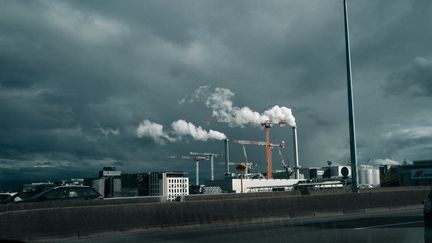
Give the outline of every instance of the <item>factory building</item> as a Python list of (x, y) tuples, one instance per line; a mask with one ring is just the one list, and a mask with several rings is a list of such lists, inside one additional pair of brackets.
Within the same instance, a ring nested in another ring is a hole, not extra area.
[(287, 191), (292, 190), (294, 185), (298, 183), (302, 179), (263, 179), (265, 178), (257, 179), (245, 179), (239, 178), (227, 177), (223, 180), (208, 181), (206, 186), (216, 186), (220, 187), (223, 191), (233, 193), (263, 192), (274, 191)]
[(103, 170), (99, 171), (99, 178), (88, 178), (84, 179), (84, 184), (93, 188), (102, 195), (107, 198), (110, 197), (117, 197), (121, 196), (121, 181), (120, 177), (121, 175), (121, 171), (117, 171), (115, 167), (104, 167)]
[(413, 164), (391, 165), (385, 165), (380, 167), (380, 173), (381, 185), (382, 187), (395, 186), (407, 186), (428, 185), (432, 185), (432, 160), (420, 160), (416, 161), (413, 161)]

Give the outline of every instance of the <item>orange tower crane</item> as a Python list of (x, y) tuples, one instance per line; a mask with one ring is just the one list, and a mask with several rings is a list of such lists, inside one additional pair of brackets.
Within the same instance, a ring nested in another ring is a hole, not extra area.
[(272, 123), (270, 122), (266, 122), (262, 124), (264, 126), (265, 132), (265, 138), (266, 146), (265, 144), (266, 152), (267, 170), (266, 178), (268, 179), (272, 179), (272, 157), (270, 143), (270, 128), (272, 127)]
[(273, 124), (279, 124), (280, 126), (284, 126), (288, 123), (285, 121), (281, 121), (275, 122), (271, 121), (267, 121), (265, 122), (264, 122), (260, 125), (264, 126), (265, 132), (266, 151), (267, 171), (266, 178), (268, 179), (272, 179), (272, 158), (270, 140), (270, 128), (271, 128)]
[[(268, 121), (263, 122), (260, 124), (264, 127), (265, 131), (266, 151), (267, 172), (266, 178), (268, 179), (272, 179), (272, 159), (270, 141), (270, 128), (271, 128), (273, 124), (277, 124), (281, 126), (282, 127), (288, 124), (285, 120), (275, 121), (268, 120)], [(221, 121), (216, 119), (216, 121), (219, 122), (229, 123), (229, 121), (225, 121), (223, 120)], [(299, 173), (297, 172), (296, 176)]]
[[(248, 161), (246, 151), (244, 145), (252, 145), (265, 146), (266, 150), (267, 173), (267, 178), (270, 178), (268, 177), (269, 173), (269, 170), (271, 173), (272, 169), (272, 166), (271, 149), (275, 147), (282, 148), (284, 148), (285, 144), (283, 140), (281, 144), (270, 143), (269, 140), (269, 128), (266, 132), (266, 141), (264, 142), (260, 141), (244, 140), (232, 140), (234, 144), (235, 143), (240, 144), (243, 146), (243, 150), (246, 161), (247, 163)], [(270, 167), (268, 162), (269, 161), (270, 158)], [(268, 135), (268, 139), (267, 141), (267, 137)]]

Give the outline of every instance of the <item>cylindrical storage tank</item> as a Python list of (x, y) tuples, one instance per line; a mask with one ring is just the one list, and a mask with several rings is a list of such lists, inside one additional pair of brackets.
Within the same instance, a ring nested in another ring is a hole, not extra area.
[(358, 168), (358, 179), (359, 179), (358, 181), (359, 185), (363, 185), (366, 184), (367, 179), (366, 175), (366, 171), (364, 167), (360, 165)]
[(359, 184), (364, 185), (374, 185), (373, 168), (372, 166), (366, 165), (360, 165), (358, 168), (359, 180)]
[(373, 185), (375, 186), (379, 186), (380, 184), (380, 173), (378, 168), (375, 169), (374, 167), (373, 172)]
[(366, 169), (367, 183), (365, 184), (372, 185), (373, 185), (373, 168), (372, 166), (368, 166), (368, 168)]

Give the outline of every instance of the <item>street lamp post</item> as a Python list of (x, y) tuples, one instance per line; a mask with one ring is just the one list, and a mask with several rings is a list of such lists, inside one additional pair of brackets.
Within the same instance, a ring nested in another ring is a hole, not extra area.
[(355, 130), (354, 106), (353, 97), (352, 77), (351, 66), (350, 44), (349, 37), (348, 15), (347, 12), (347, 0), (344, 0), (344, 12), (345, 34), (346, 57), (347, 79), (348, 103), (349, 123), (350, 145), (351, 171), (352, 179), (352, 192), (356, 193), (358, 192), (357, 165), (356, 141)]

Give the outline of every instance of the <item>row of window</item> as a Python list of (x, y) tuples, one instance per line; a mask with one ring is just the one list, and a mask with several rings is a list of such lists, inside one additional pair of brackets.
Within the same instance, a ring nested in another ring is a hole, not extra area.
[(171, 193), (187, 193), (188, 190), (186, 189), (169, 189), (168, 192)]
[(169, 183), (168, 188), (186, 188), (187, 186), (187, 184), (170, 184)]
[(168, 179), (168, 183), (186, 183), (188, 179), (184, 178), (185, 179)]

